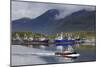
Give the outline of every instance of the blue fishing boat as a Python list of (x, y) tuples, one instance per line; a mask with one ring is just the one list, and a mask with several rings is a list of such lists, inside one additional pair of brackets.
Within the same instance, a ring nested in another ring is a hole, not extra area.
[[(68, 36), (68, 38), (66, 39), (64, 39), (63, 34), (62, 32), (59, 37), (58, 35), (57, 39), (56, 37), (54, 41), (58, 43), (63, 43), (64, 42), (69, 43), (73, 43), (79, 41), (81, 39), (74, 39), (70, 37), (72, 36)], [(67, 45), (67, 44), (66, 43), (66, 45)]]

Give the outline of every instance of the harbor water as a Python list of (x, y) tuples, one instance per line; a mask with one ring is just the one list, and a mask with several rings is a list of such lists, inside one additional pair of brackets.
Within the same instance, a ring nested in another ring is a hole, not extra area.
[(40, 64), (44, 64), (59, 63), (65, 63), (76, 62), (80, 62), (95, 61), (96, 59), (96, 51), (95, 46), (91, 48), (75, 48), (74, 51), (80, 54), (80, 56), (74, 59), (70, 58), (67, 58), (55, 56), (44, 56), (46, 55), (42, 56), (34, 55), (31, 53), (47, 53), (56, 52), (58, 50), (54, 44), (49, 45), (51, 46), (45, 46), (41, 45), (43, 46), (33, 47), (29, 47), (18, 45), (12, 45), (12, 49), (11, 47), (12, 51), (11, 55), (12, 54), (11, 58), (12, 60), (11, 59), (12, 65), (12, 66), (21, 65), (29, 65)]

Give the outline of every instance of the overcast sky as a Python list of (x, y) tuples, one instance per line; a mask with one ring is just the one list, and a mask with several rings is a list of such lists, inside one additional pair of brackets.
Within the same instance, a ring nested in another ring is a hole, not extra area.
[(74, 12), (84, 9), (89, 11), (94, 10), (95, 10), (95, 6), (90, 6), (76, 5), (69, 5), (65, 4), (67, 5), (63, 4), (54, 4), (48, 3), (50, 4), (46, 3), (42, 3), (30, 2), (26, 2), (12, 1), (12, 20), (14, 20), (19, 19), (24, 17), (33, 18), (33, 19), (39, 16), (45, 12), (50, 9), (58, 9), (60, 11), (60, 15), (56, 17), (57, 19), (62, 18), (63, 18), (68, 15), (73, 13)]

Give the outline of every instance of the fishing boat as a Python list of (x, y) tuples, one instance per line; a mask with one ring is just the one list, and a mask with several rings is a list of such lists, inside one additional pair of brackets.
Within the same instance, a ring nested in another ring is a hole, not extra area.
[(49, 40), (45, 38), (40, 38), (38, 39), (33, 39), (32, 42), (41, 42), (48, 43)]
[[(80, 56), (80, 54), (74, 51), (74, 50), (71, 45), (67, 45), (67, 47), (63, 47), (62, 51), (55, 52), (56, 57), (57, 56), (61, 56), (67, 58), (78, 58), (76, 57)], [(59, 47), (58, 45), (57, 47)], [(61, 46), (61, 45), (60, 44), (60, 46)], [(62, 44), (62, 46), (63, 46), (63, 45)]]
[(75, 52), (74, 52), (70, 53), (72, 52), (66, 53), (56, 52), (55, 54), (56, 56), (60, 56), (66, 58), (73, 58), (74, 59), (80, 56), (81, 55)]
[(54, 41), (60, 43), (65, 42), (69, 43), (70, 41), (70, 43), (77, 42), (81, 39), (78, 38), (78, 39), (71, 38), (71, 36), (68, 36), (67, 40), (66, 38), (65, 40), (62, 32), (59, 37), (58, 35), (57, 39), (56, 37)]

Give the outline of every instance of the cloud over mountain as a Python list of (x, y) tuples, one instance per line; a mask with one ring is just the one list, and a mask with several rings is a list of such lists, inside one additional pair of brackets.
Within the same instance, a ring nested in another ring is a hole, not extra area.
[(60, 13), (60, 15), (55, 17), (57, 18), (55, 19), (59, 19), (63, 18), (68, 15), (73, 14), (71, 13), (76, 12), (83, 9), (90, 11), (95, 10), (95, 6), (87, 6), (83, 5), (85, 6), (81, 5), (76, 5), (66, 4), (68, 5), (64, 4), (60, 4), (46, 3), (31, 2), (26, 2), (12, 1), (12, 20), (14, 20), (19, 19), (23, 17), (34, 18), (34, 19), (41, 15), (47, 11), (51, 9), (58, 9)]

